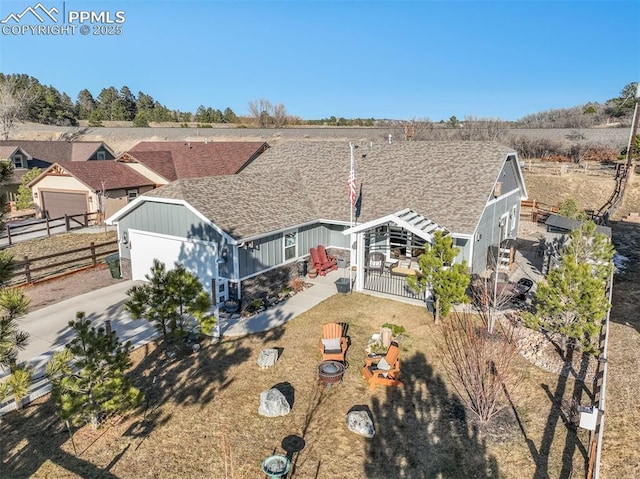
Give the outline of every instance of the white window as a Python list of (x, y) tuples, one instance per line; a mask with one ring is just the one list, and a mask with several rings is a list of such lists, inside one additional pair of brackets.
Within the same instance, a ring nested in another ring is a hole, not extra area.
[(96, 156), (97, 160), (105, 160), (106, 158), (106, 152), (102, 150), (98, 151), (97, 150)]
[(507, 212), (503, 215), (502, 215), (499, 221), (498, 225), (500, 229), (500, 245), (505, 238), (506, 240), (509, 225), (508, 224), (509, 220)]
[(138, 190), (136, 189), (129, 189), (131, 190), (127, 190), (127, 195), (128, 201), (131, 201), (138, 197)]
[(517, 205), (513, 205), (510, 217), (510, 229), (512, 233), (515, 229), (516, 225)]
[(15, 168), (25, 168), (23, 156), (20, 154), (15, 154), (13, 157), (13, 163)]
[(284, 234), (284, 257), (285, 261), (293, 259), (297, 257), (297, 231), (293, 231)]

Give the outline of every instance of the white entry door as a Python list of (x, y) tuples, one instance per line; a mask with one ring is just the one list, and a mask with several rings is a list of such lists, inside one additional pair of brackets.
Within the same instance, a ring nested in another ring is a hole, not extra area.
[(174, 268), (174, 263), (180, 263), (189, 271), (198, 276), (205, 289), (209, 290), (212, 280), (217, 276), (216, 265), (216, 245), (213, 243), (145, 232), (129, 229), (129, 236), (132, 276), (132, 280), (146, 280), (145, 276), (149, 274), (154, 260), (157, 259), (165, 264), (168, 270)]

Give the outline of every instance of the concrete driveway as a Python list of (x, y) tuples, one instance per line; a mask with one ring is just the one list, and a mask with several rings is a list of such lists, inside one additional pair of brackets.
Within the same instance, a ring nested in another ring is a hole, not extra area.
[[(111, 321), (112, 329), (116, 331), (122, 342), (131, 341), (134, 345), (148, 341), (156, 333), (153, 325), (146, 320), (133, 320), (124, 310), (123, 305), (127, 298), (126, 291), (139, 282), (126, 281), (62, 301), (56, 304), (31, 312), (19, 321), (19, 329), (28, 332), (30, 336), (27, 347), (19, 353), (18, 362), (26, 362), (34, 368), (34, 378), (44, 374), (44, 367), (56, 349), (61, 348), (75, 336), (67, 323), (75, 319), (76, 312), (83, 311), (95, 327), (104, 326), (106, 319)], [(8, 374), (5, 370), (0, 376)]]

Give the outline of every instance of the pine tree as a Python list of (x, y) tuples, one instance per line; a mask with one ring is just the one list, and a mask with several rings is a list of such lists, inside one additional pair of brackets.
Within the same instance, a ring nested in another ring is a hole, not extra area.
[(566, 354), (569, 343), (579, 345), (584, 352), (596, 353), (596, 342), (601, 327), (610, 305), (608, 300), (606, 286), (613, 269), (612, 261), (614, 250), (605, 234), (597, 233), (594, 222), (584, 222), (580, 228), (571, 232), (565, 245), (560, 252), (560, 266), (550, 271), (545, 282), (539, 284), (535, 296), (535, 313), (522, 316), (528, 325), (536, 329), (541, 328), (551, 332), (560, 334), (562, 351)]
[(116, 414), (122, 414), (136, 407), (141, 401), (143, 396), (139, 389), (135, 388), (125, 372), (131, 365), (130, 353), (131, 343), (121, 343), (114, 331), (108, 332), (102, 327), (97, 329), (91, 326), (91, 321), (87, 320), (83, 312), (77, 312), (75, 321), (70, 321), (69, 326), (76, 332), (76, 337), (61, 351), (57, 351), (46, 367), (47, 375), (53, 386), (53, 395), (61, 420), (70, 420), (76, 425), (91, 423), (94, 429), (107, 418)]
[(23, 399), (28, 395), (32, 377), (32, 372), (31, 368), (24, 368), (16, 367), (12, 372), (12, 373), (4, 382), (0, 382), (0, 400), (3, 400), (13, 395), (17, 411), (23, 408)]
[(134, 286), (127, 292), (129, 299), (125, 304), (125, 308), (134, 319), (144, 318), (155, 324), (156, 329), (162, 333), (164, 340), (167, 344), (183, 337), (187, 319), (191, 317), (201, 322), (207, 319), (206, 313), (210, 310), (210, 300), (208, 295), (197, 277), (178, 264), (171, 270), (167, 270), (165, 264), (155, 259), (150, 274), (146, 275), (147, 283)]
[(562, 255), (568, 257), (572, 257), (575, 262), (580, 263), (587, 263), (591, 266), (593, 274), (605, 282), (608, 279), (613, 269), (613, 265), (612, 261), (615, 251), (608, 237), (602, 233), (597, 233), (594, 221), (586, 221), (581, 224), (580, 228), (574, 230), (570, 233), (562, 251)]
[(171, 303), (175, 306), (172, 317), (172, 325), (179, 334), (183, 335), (188, 322), (192, 318), (199, 322), (206, 318), (211, 306), (211, 302), (209, 296), (203, 287), (198, 277), (190, 272), (181, 264), (176, 264), (174, 268), (168, 272), (169, 281), (167, 291)]
[[(6, 161), (0, 161), (0, 189), (2, 189), (2, 185), (6, 185), (10, 182), (13, 171), (13, 166), (10, 162)], [(0, 229), (4, 229), (5, 225), (4, 219), (7, 208), (7, 194), (0, 194)]]
[(566, 354), (569, 341), (574, 341), (581, 346), (586, 353), (596, 351), (594, 343), (609, 306), (604, 283), (602, 279), (594, 276), (591, 265), (584, 263), (577, 263), (571, 258), (563, 258), (560, 266), (549, 273), (546, 282), (539, 284), (535, 296), (536, 302), (535, 316), (527, 315), (524, 319), (529, 325), (547, 330), (561, 335), (561, 348)]
[(470, 301), (465, 291), (470, 281), (470, 276), (467, 272), (466, 261), (453, 264), (454, 260), (459, 253), (459, 249), (453, 246), (453, 240), (451, 236), (446, 236), (440, 231), (436, 231), (433, 237), (433, 245), (426, 245), (425, 253), (419, 256), (419, 264), (421, 275), (408, 277), (407, 282), (412, 289), (422, 292), (430, 287), (434, 300), (434, 319), (438, 324), (440, 316), (449, 316), (454, 304)]
[(90, 114), (96, 109), (97, 105), (95, 100), (89, 90), (83, 89), (78, 93), (77, 100), (75, 106), (78, 114), (78, 118), (83, 120), (85, 119), (89, 119)]
[(578, 207), (577, 201), (573, 198), (568, 198), (559, 205), (558, 211), (558, 215), (571, 219), (583, 221), (587, 219), (586, 213)]
[(37, 167), (30, 170), (22, 176), (18, 189), (18, 193), (16, 201), (16, 206), (18, 210), (22, 210), (30, 208), (34, 206), (32, 190), (26, 185), (41, 174), (41, 170)]
[(238, 117), (237, 116), (233, 111), (231, 108), (228, 107), (224, 110), (223, 115), (223, 121), (226, 123), (238, 123), (239, 121)]
[(1, 288), (0, 291), (0, 367), (15, 370), (15, 366), (17, 361), (18, 352), (26, 347), (29, 338), (29, 334), (18, 329), (17, 319), (25, 314), (28, 310), (29, 300), (25, 295), (23, 291), (17, 289)]

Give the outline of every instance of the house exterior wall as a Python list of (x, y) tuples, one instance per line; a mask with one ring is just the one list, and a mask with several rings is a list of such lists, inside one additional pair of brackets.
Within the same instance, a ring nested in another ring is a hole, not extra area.
[(316, 224), (310, 225), (299, 228), (298, 255), (300, 257), (308, 256), (310, 248), (314, 248), (321, 244), (328, 246), (329, 231), (323, 224)]
[(239, 248), (238, 252), (239, 260), (239, 273), (241, 279), (287, 263), (294, 262), (300, 258), (308, 257), (310, 248), (316, 247), (321, 244), (329, 248), (348, 248), (348, 238), (343, 235), (344, 226), (322, 223), (316, 223), (297, 228), (297, 253), (294, 259), (284, 261), (284, 233), (269, 235), (253, 241), (253, 248)]
[(461, 263), (463, 260), (466, 261), (468, 266), (472, 268), (471, 262), (471, 258), (472, 250), (471, 252), (472, 241), (471, 239), (454, 235), (452, 235), (454, 241), (453, 246), (460, 250), (454, 261), (457, 263)]
[[(519, 189), (516, 189), (507, 194), (489, 202), (485, 208), (477, 227), (475, 237), (470, 240), (473, 244), (473, 262), (470, 264), (472, 273), (482, 273), (487, 267), (487, 262), (488, 250), (490, 246), (498, 246), (501, 238), (501, 229), (499, 225), (501, 219), (506, 215), (507, 218), (505, 238), (510, 239), (516, 239), (519, 226), (520, 203), (521, 197)], [(515, 217), (512, 216), (515, 207)]]
[(98, 160), (98, 156), (99, 152), (104, 152), (105, 158), (103, 159), (107, 160), (111, 160), (115, 159), (114, 155), (112, 155), (109, 151), (109, 150), (102, 146), (101, 147), (97, 149), (95, 153), (88, 159), (91, 160)]
[(501, 171), (497, 179), (497, 181), (502, 183), (502, 193), (503, 195), (513, 191), (519, 188), (516, 171), (517, 171), (517, 161), (515, 156), (509, 156), (507, 160), (503, 166)]
[(344, 235), (342, 232), (348, 227), (344, 225), (328, 224), (323, 225), (327, 231), (327, 239), (325, 243), (321, 243), (328, 247), (340, 248), (349, 249), (349, 237)]
[[(130, 190), (137, 190), (139, 196), (154, 188), (151, 186), (144, 186), (144, 187), (110, 190), (107, 193), (105, 213), (105, 217), (111, 216), (129, 203), (128, 192)], [(90, 200), (90, 204), (97, 205), (98, 203), (98, 196), (96, 193), (92, 193), (93, 198)]]
[[(484, 210), (476, 230), (475, 235), (469, 242), (469, 247), (473, 247), (473, 259), (470, 265), (471, 272), (479, 274), (486, 270), (487, 266), (489, 247), (499, 245), (501, 239), (515, 239), (518, 235), (520, 211), (520, 202), (522, 198), (522, 193), (517, 177), (517, 156), (511, 155), (504, 164), (498, 177), (497, 181), (502, 183), (501, 194), (498, 198), (491, 196)], [(505, 218), (504, 232), (501, 233), (500, 220)]]
[(283, 263), (284, 252), (283, 241), (283, 233), (278, 233), (260, 238), (253, 241), (253, 246), (249, 248), (238, 248), (239, 270), (240, 278), (244, 278), (279, 265)]
[[(186, 207), (182, 205), (144, 201), (117, 221), (120, 237), (131, 228), (144, 231), (186, 238), (200, 239), (206, 241), (215, 242), (219, 245), (221, 241), (221, 236), (214, 228), (207, 224)], [(130, 251), (126, 248), (121, 248), (121, 256), (130, 259)], [(226, 267), (230, 263), (228, 260)]]

